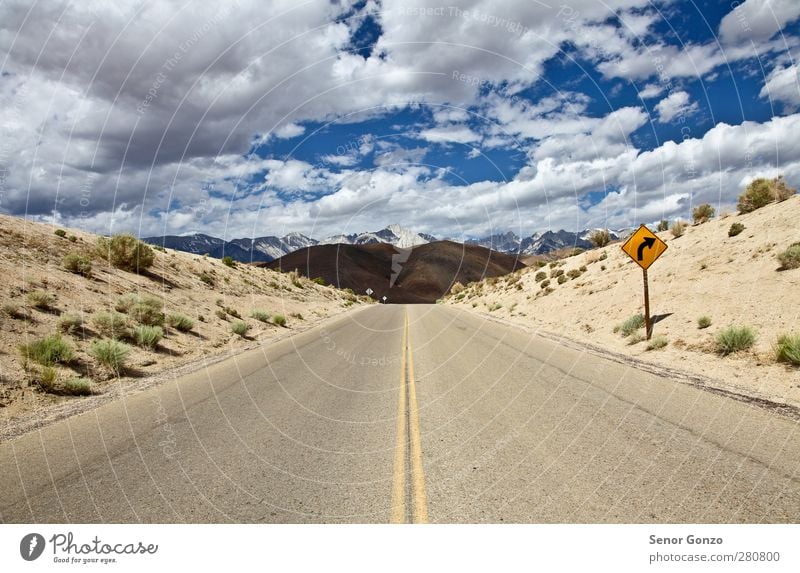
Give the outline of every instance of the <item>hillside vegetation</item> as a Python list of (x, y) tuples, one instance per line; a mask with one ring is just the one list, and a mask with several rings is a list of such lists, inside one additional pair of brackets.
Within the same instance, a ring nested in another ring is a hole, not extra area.
[(4, 416), (6, 434), (17, 422), (50, 416), (50, 409), (94, 395), (137, 389), (143, 380), (170, 369), (280, 338), (355, 305), (366, 304), (369, 299), (310, 281), (293, 273), (284, 274), (267, 269), (179, 252), (148, 247), (131, 236), (104, 238), (78, 231), (61, 229), (0, 215), (0, 271), (3, 277), (3, 301), (0, 313), (0, 411)]
[(455, 287), (442, 302), (457, 305), (549, 334), (562, 336), (667, 367), (676, 367), (712, 379), (719, 387), (800, 406), (800, 203), (800, 196), (795, 195), (746, 213), (714, 217), (706, 210), (698, 220), (709, 220), (695, 225), (671, 224), (672, 230), (658, 232), (669, 248), (649, 270), (651, 313), (656, 319), (653, 341), (644, 340), (642, 270), (620, 249), (621, 241), (555, 261), (531, 261), (532, 267), (501, 277)]

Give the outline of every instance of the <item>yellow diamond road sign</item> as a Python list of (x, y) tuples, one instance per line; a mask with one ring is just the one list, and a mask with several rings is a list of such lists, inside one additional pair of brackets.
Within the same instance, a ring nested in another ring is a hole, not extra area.
[(667, 248), (667, 244), (658, 237), (644, 225), (641, 225), (625, 243), (622, 248), (639, 266), (646, 270), (660, 257)]

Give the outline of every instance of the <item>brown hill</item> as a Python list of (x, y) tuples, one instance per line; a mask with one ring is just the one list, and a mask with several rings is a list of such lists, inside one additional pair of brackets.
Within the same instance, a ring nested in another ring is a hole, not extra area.
[(379, 299), (386, 295), (388, 303), (432, 303), (447, 293), (455, 282), (467, 283), (493, 277), (505, 275), (525, 266), (516, 257), (496, 252), (477, 245), (466, 245), (449, 241), (437, 241), (409, 249), (400, 249), (387, 244), (351, 245), (318, 245), (296, 251), (274, 261), (260, 265), (276, 270), (289, 271), (296, 270), (301, 274), (310, 278), (319, 277), (339, 288), (350, 288), (361, 295), (369, 287), (374, 291), (372, 296)]

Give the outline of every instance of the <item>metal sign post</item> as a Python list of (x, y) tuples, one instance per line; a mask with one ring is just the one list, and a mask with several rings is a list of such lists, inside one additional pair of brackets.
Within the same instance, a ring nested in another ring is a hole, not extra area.
[(657, 236), (644, 225), (641, 225), (622, 246), (622, 250), (632, 258), (643, 270), (643, 275), (645, 318), (646, 338), (650, 341), (652, 334), (653, 326), (650, 314), (649, 293), (648, 276), (647, 269), (667, 250), (667, 245)]
[(648, 281), (648, 276), (647, 269), (643, 269), (644, 297), (645, 318), (646, 338), (648, 340), (650, 340), (652, 335), (652, 324), (650, 316), (649, 294)]

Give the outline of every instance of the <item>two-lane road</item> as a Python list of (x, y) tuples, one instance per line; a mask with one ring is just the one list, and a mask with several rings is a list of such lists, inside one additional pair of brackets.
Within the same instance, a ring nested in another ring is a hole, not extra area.
[(777, 414), (563, 346), (460, 310), (434, 305), (375, 305), (277, 343), (239, 356), (0, 445), (0, 520), (7, 522), (770, 522), (800, 522), (800, 425)]

